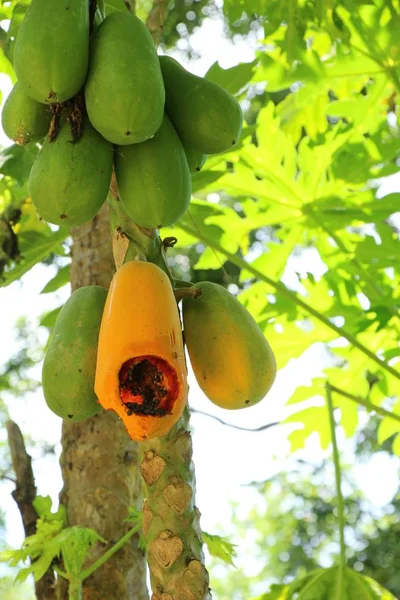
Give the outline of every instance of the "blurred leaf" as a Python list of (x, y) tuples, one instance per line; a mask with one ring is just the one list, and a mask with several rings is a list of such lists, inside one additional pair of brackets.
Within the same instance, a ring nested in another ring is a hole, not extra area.
[(68, 574), (75, 576), (78, 576), (83, 568), (84, 564), (88, 557), (90, 549), (95, 543), (100, 542), (105, 543), (105, 540), (97, 532), (92, 529), (77, 526), (65, 529), (61, 537), (61, 549), (64, 566)]
[(231, 543), (224, 538), (220, 536), (216, 535), (212, 535), (203, 531), (202, 532), (202, 537), (205, 543), (210, 554), (215, 557), (230, 565), (234, 566), (233, 559), (236, 555), (235, 545)]
[(6, 286), (19, 279), (36, 264), (46, 258), (50, 253), (54, 252), (62, 255), (64, 253), (60, 244), (69, 236), (69, 231), (65, 228), (59, 228), (58, 231), (47, 234), (32, 232), (21, 234), (19, 238), (21, 244), (22, 258), (20, 262), (5, 272), (3, 281), (0, 281), (0, 286)]
[(394, 596), (388, 591), (381, 587), (377, 582), (346, 567), (343, 571), (338, 567), (333, 567), (329, 569), (320, 569), (283, 587), (274, 590), (259, 597), (257, 600), (294, 600), (297, 598), (303, 600), (344, 600), (396, 600)]
[(65, 266), (58, 269), (57, 273), (43, 288), (40, 293), (43, 294), (54, 292), (65, 285), (69, 283), (70, 279), (70, 265)]
[(230, 94), (234, 95), (241, 91), (248, 83), (251, 79), (253, 75), (257, 60), (255, 60), (249, 63), (243, 63), (227, 69), (224, 69), (219, 66), (218, 62), (215, 62), (206, 73), (205, 78), (217, 84), (227, 90)]
[(48, 312), (43, 314), (40, 319), (39, 324), (41, 326), (51, 329), (54, 327), (56, 320), (63, 306), (63, 305), (60, 306)]
[(31, 168), (39, 150), (36, 144), (31, 143), (23, 146), (19, 146), (14, 144), (8, 148), (2, 150), (0, 157), (0, 173), (14, 179), (22, 186), (28, 179)]
[(192, 193), (194, 194), (197, 192), (202, 190), (207, 187), (211, 184), (217, 181), (224, 175), (224, 171), (211, 171), (203, 170), (198, 173), (192, 177)]

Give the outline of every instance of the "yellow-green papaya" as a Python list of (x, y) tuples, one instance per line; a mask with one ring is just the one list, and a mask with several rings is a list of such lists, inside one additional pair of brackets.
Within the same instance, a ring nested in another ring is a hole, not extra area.
[(202, 293), (197, 297), (184, 297), (182, 304), (184, 335), (191, 363), (197, 382), (209, 400), (220, 407), (228, 409), (239, 409), (254, 405), (264, 398), (274, 382), (276, 371), (276, 362), (272, 351), (266, 339), (253, 318), (243, 305), (222, 286), (209, 282), (200, 282), (193, 287)]
[(194, 175), (200, 171), (204, 164), (206, 160), (207, 156), (193, 147), (187, 144), (183, 144), (187, 160), (190, 173)]
[(100, 326), (105, 303), (107, 296), (107, 290), (99, 286), (87, 286), (75, 290), (63, 307), (56, 321), (45, 356), (42, 372), (42, 382), (45, 399), (48, 406), (54, 413), (63, 418), (73, 421), (81, 421), (99, 412), (101, 408), (94, 391), (94, 385), (97, 355), (97, 348)]
[(238, 141), (241, 131), (243, 118), (240, 106), (234, 97), (221, 87), (214, 83), (190, 73), (175, 60), (167, 56), (159, 56), (166, 93), (166, 111), (178, 132), (184, 144), (192, 146), (204, 154), (214, 154), (226, 151), (233, 147)]
[(151, 138), (159, 128), (163, 119), (165, 92), (159, 62), (151, 35), (142, 21), (131, 13), (113, 12), (104, 19), (93, 37), (89, 72), (85, 88), (86, 105), (89, 118), (96, 129), (110, 142), (120, 145), (139, 143)]
[(97, 213), (107, 196), (111, 178), (113, 155), (112, 147), (92, 126), (89, 121), (85, 119), (83, 134), (79, 141), (74, 142), (69, 123), (64, 121), (54, 142), (50, 142), (47, 138), (32, 167), (29, 178), (28, 187), (31, 198), (40, 216), (48, 222), (59, 225), (72, 226), (78, 226), (92, 219)]
[(115, 170), (119, 196), (123, 209), (130, 219), (142, 227), (153, 228), (172, 225), (186, 212), (190, 201), (191, 193), (191, 181), (186, 156), (181, 141), (169, 119), (165, 116), (162, 125), (153, 138), (140, 144), (117, 147), (115, 155)]
[(16, 41), (14, 57), (14, 66), (18, 79), (28, 95), (40, 103), (60, 103), (66, 101), (77, 93), (83, 85), (87, 73), (89, 52), (89, 2), (85, 0), (32, 0), (20, 27)]
[(19, 145), (23, 145), (32, 142), (37, 142), (44, 138), (49, 129), (51, 117), (49, 107), (34, 100), (26, 94), (19, 82), (17, 82), (11, 91), (3, 107), (1, 118), (3, 130), (8, 137)]

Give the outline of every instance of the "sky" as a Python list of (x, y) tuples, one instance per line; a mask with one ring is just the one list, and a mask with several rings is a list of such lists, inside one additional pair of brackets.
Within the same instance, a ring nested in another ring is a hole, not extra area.
[[(243, 514), (257, 501), (256, 493), (245, 485), (252, 481), (263, 481), (285, 467), (290, 448), (286, 438), (287, 426), (278, 426), (259, 433), (239, 431), (222, 425), (208, 417), (193, 413), (191, 421), (193, 430), (194, 460), (196, 468), (197, 491), (196, 502), (202, 515), (201, 524), (205, 532), (216, 533), (230, 529), (230, 512), (227, 508), (227, 503), (234, 500), (240, 503)], [(263, 424), (282, 420), (286, 414), (284, 404), (298, 386), (308, 384), (311, 378), (317, 376), (324, 365), (320, 345), (312, 346), (301, 358), (292, 361), (279, 372), (274, 386), (265, 399), (256, 406), (237, 411), (226, 411), (211, 404), (197, 386), (193, 374), (189, 372), (190, 404), (193, 408), (212, 414), (228, 422), (243, 427), (256, 428)], [(0, 329), (1, 333), (0, 365), (18, 348), (14, 335), (14, 323), (20, 315), (28, 315), (36, 327), (40, 315), (66, 300), (70, 292), (69, 285), (54, 294), (41, 295), (40, 291), (55, 274), (55, 268), (38, 265), (17, 282), (0, 291)], [(61, 420), (49, 411), (40, 391), (9, 403), (10, 416), (34, 439), (56, 444), (57, 457), (43, 458), (39, 450), (33, 452), (35, 476), (39, 494), (51, 496), (56, 504), (62, 483), (57, 461), (60, 447)], [(202, 76), (217, 58), (223, 68), (252, 60), (257, 42), (255, 37), (251, 45), (243, 42), (233, 45), (224, 37), (221, 21), (206, 19), (202, 28), (191, 37), (192, 47), (201, 55), (200, 59), (190, 64), (191, 71)], [(354, 475), (358, 485), (369, 499), (381, 506), (390, 501), (397, 489), (399, 461), (379, 452), (366, 464), (355, 466)], [(23, 541), (23, 531), (18, 511), (10, 493), (14, 486), (8, 482), (0, 484), (0, 504), (7, 514), (7, 544), (16, 547)], [(329, 453), (322, 453), (316, 438), (311, 438), (304, 451), (297, 453), (297, 457), (312, 461), (316, 455), (319, 460)], [(7, 77), (1, 77), (0, 86), (4, 99), (12, 87)], [(308, 271), (312, 262), (317, 273), (321, 266), (312, 256), (308, 258)], [(9, 141), (0, 130), (0, 145), (9, 145)], [(36, 330), (42, 341), (46, 339), (46, 331)], [(294, 282), (288, 270), (286, 283)], [(302, 265), (293, 263), (292, 273)], [(40, 380), (40, 366), (35, 373)], [(6, 432), (0, 432), (3, 439)]]

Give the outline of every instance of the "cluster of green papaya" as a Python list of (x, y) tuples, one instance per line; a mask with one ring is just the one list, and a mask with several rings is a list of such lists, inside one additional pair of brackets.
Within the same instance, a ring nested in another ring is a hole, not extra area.
[(241, 132), (242, 112), (236, 99), (218, 85), (189, 73), (172, 58), (157, 55), (151, 35), (142, 21), (131, 13), (112, 12), (104, 18), (97, 12), (94, 22), (90, 23), (89, 0), (32, 0), (20, 27), (15, 46), (14, 65), (18, 80), (4, 106), (2, 121), (4, 132), (17, 143), (41, 142), (49, 131), (32, 169), (29, 180), (29, 193), (41, 217), (53, 224), (72, 226), (80, 225), (94, 217), (107, 196), (114, 163), (119, 196), (123, 208), (129, 218), (142, 227), (151, 228), (172, 225), (186, 212), (191, 196), (191, 175), (201, 169), (207, 155), (224, 152), (236, 144)]

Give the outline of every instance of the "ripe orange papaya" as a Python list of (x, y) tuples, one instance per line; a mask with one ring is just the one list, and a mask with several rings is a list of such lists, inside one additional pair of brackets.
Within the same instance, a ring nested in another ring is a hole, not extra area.
[(37, 142), (43, 139), (49, 130), (51, 115), (49, 107), (34, 100), (27, 95), (18, 81), (10, 93), (4, 105), (1, 117), (3, 130), (7, 136), (19, 145), (23, 145), (32, 142)]
[(187, 398), (186, 368), (179, 315), (172, 287), (166, 274), (154, 264), (140, 261), (131, 261), (121, 266), (114, 276), (108, 294), (100, 331), (95, 383), (95, 391), (100, 402), (105, 409), (115, 411), (123, 421), (131, 438), (138, 441), (166, 434), (182, 414)]
[(29, 96), (39, 102), (46, 103), (60, 103), (66, 101), (77, 93), (83, 85), (87, 73), (89, 53), (89, 3), (85, 0), (33, 0), (28, 8), (19, 30), (16, 42), (14, 57), (14, 65), (17, 77)]
[(82, 137), (78, 141), (74, 142), (69, 123), (65, 120), (54, 142), (50, 142), (47, 138), (34, 163), (30, 173), (28, 185), (32, 200), (41, 217), (51, 223), (69, 227), (78, 226), (94, 218), (107, 196), (111, 178), (113, 155), (112, 147), (91, 125), (86, 118)]
[(227, 409), (241, 409), (255, 404), (263, 399), (273, 384), (276, 374), (276, 362), (272, 351), (266, 339), (253, 318), (243, 305), (222, 286), (209, 282), (202, 282), (195, 285), (194, 289), (202, 290), (198, 297), (185, 297), (182, 304), (184, 331), (184, 336), (193, 370), (198, 384), (205, 394), (214, 404)]
[(45, 399), (48, 406), (54, 413), (63, 418), (73, 421), (81, 421), (101, 411), (101, 407), (98, 402), (94, 390), (94, 383), (96, 364), (97, 346), (101, 320), (107, 295), (107, 290), (99, 286), (87, 286), (75, 290), (63, 307), (58, 317), (48, 345), (42, 371), (42, 382)]
[(152, 137), (160, 127), (163, 118), (165, 97), (165, 93), (161, 71), (154, 43), (148, 30), (142, 21), (132, 14), (117, 11), (109, 14), (99, 26), (92, 40), (90, 66), (85, 88), (86, 106), (90, 121), (103, 137), (112, 143), (120, 145), (128, 145), (142, 142)]
[(171, 57), (165, 56), (159, 57), (166, 93), (166, 112), (177, 130), (184, 144), (192, 146), (204, 154), (214, 154), (226, 151), (233, 147), (238, 141), (241, 131), (243, 118), (240, 106), (234, 97), (215, 83), (190, 73)]
[(187, 211), (191, 196), (191, 179), (185, 152), (179, 137), (169, 119), (165, 116), (162, 125), (153, 138), (142, 143), (117, 147), (115, 155), (115, 169), (119, 195), (122, 206), (129, 218), (139, 225), (146, 228), (153, 228), (172, 225)]

